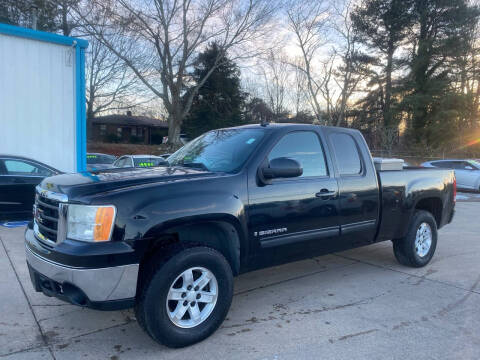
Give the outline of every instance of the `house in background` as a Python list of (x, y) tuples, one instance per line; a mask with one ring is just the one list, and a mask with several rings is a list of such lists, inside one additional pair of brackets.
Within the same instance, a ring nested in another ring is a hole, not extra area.
[(116, 142), (125, 143), (148, 144), (161, 144), (163, 137), (168, 136), (168, 123), (165, 121), (145, 116), (134, 116), (130, 110), (125, 114), (115, 114), (96, 117), (87, 121), (91, 122), (90, 129), (89, 140), (99, 142)]

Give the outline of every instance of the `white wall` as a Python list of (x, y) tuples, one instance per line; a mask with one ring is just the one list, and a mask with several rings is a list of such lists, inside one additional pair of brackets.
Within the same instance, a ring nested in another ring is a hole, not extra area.
[(0, 154), (19, 155), (32, 158), (65, 172), (76, 172), (76, 147), (75, 60), (75, 49), (72, 47), (0, 34)]

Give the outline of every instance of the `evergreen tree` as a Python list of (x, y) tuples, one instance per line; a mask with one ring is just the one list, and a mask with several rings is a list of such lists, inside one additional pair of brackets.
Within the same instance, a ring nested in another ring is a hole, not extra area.
[(392, 119), (392, 74), (394, 70), (394, 56), (395, 52), (406, 38), (409, 30), (412, 24), (412, 12), (413, 0), (363, 0), (354, 10), (351, 16), (355, 33), (358, 39), (374, 51), (380, 52), (383, 57), (384, 62), (384, 83), (382, 111), (384, 120), (384, 127), (392, 126)]
[(409, 63), (410, 67), (410, 72), (405, 82), (406, 95), (402, 104), (404, 108), (411, 116), (411, 130), (415, 141), (429, 147), (436, 147), (449, 137), (462, 110), (462, 93), (456, 92), (452, 85), (455, 80), (452, 76), (453, 62), (459, 55), (467, 53), (471, 44), (471, 38), (472, 30), (476, 25), (479, 15), (479, 9), (474, 6), (470, 6), (466, 0), (415, 0), (413, 11), (416, 25), (413, 54)]
[(69, 22), (68, 13), (71, 7), (78, 3), (81, 0), (58, 0), (54, 1), (50, 0), (0, 0), (0, 23), (4, 23), (17, 26), (28, 27), (32, 26), (33, 11), (35, 9), (37, 16), (37, 30), (52, 32), (60, 32), (64, 35), (70, 35), (73, 25)]
[(200, 88), (193, 100), (191, 110), (189, 115), (185, 120), (183, 126), (183, 131), (190, 137), (195, 137), (209, 130), (214, 129), (238, 125), (243, 123), (242, 110), (245, 99), (245, 94), (241, 91), (240, 84), (240, 72), (238, 66), (228, 58), (226, 54), (219, 54), (221, 50), (214, 42), (202, 53), (197, 58), (192, 75), (193, 81), (197, 84), (214, 67), (216, 60), (219, 64)]

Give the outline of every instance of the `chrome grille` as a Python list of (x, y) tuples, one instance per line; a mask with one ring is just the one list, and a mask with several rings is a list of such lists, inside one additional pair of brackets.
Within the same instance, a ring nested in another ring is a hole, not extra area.
[(66, 208), (64, 204), (68, 199), (65, 194), (60, 194), (41, 189), (37, 187), (36, 192), (34, 210), (34, 230), (38, 239), (50, 245), (53, 245), (60, 242), (64, 239), (64, 216), (66, 216)]

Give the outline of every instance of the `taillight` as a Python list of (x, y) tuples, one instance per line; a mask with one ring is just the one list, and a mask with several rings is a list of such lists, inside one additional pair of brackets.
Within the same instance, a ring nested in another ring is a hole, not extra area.
[(457, 188), (457, 183), (456, 178), (454, 175), (453, 186), (453, 201), (456, 202)]

